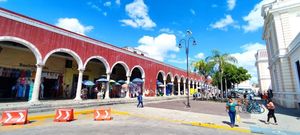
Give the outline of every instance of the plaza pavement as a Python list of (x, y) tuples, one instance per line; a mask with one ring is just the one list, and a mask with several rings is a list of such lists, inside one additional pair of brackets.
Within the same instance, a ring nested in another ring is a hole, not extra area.
[[(136, 99), (125, 100), (126, 102), (122, 99), (115, 99), (101, 102), (93, 100), (76, 102), (74, 101), (45, 101), (42, 103), (33, 105), (28, 103), (19, 104), (17, 103), (10, 103), (5, 106), (1, 103), (0, 109), (11, 108), (17, 109), (32, 105), (29, 117), (30, 120), (37, 120), (45, 118), (53, 118), (54, 114), (53, 109), (65, 106), (69, 107), (82, 108), (80, 109), (75, 109), (75, 112), (80, 113), (92, 113), (93, 108), (96, 106), (100, 106), (111, 107), (113, 110), (113, 115), (127, 115), (152, 120), (159, 120), (174, 123), (178, 123), (196, 126), (241, 132), (246, 133), (280, 134), (300, 134), (299, 123), (300, 125), (300, 119), (299, 110), (277, 107), (276, 117), (279, 125), (272, 125), (274, 124), (267, 125), (263, 122), (266, 121), (267, 111), (263, 114), (241, 114), (242, 119), (240, 123), (237, 123), (238, 127), (232, 128), (228, 126), (229, 119), (225, 110), (225, 103), (206, 101), (195, 101), (191, 100), (191, 109), (185, 108), (185, 97), (163, 97), (145, 98), (145, 108), (136, 108)], [(39, 107), (43, 109), (38, 110)]]

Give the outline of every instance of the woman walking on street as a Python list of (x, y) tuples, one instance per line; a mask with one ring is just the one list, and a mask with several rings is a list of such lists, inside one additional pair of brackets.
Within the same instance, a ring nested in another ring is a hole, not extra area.
[(226, 105), (226, 111), (228, 112), (230, 119), (230, 126), (233, 128), (235, 125), (236, 109), (237, 104), (238, 105), (236, 102), (235, 103), (231, 97), (228, 97), (228, 101)]
[(268, 99), (267, 108), (269, 112), (268, 113), (267, 123), (265, 124), (269, 124), (269, 121), (272, 116), (274, 118), (274, 122), (276, 122), (273, 124), (277, 125), (277, 121), (274, 112), (275, 114), (275, 106), (271, 99)]

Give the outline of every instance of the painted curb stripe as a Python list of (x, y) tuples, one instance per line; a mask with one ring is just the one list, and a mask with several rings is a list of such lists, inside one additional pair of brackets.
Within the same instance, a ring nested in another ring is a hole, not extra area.
[[(134, 114), (127, 112), (123, 111), (119, 111), (112, 109), (112, 114), (119, 115), (123, 115), (132, 116), (149, 119), (160, 120), (175, 123), (185, 124), (195, 126), (202, 127), (219, 129), (235, 131), (246, 133), (251, 133), (251, 130), (242, 128), (236, 128), (238, 127), (233, 128), (229, 127), (229, 126), (213, 124), (209, 123), (191, 122), (180, 120), (175, 120), (166, 118), (158, 117), (152, 117), (144, 115), (138, 114)], [(50, 118), (54, 118), (56, 116), (53, 114), (50, 114), (46, 115), (42, 115), (32, 116), (27, 119), (31, 120), (38, 120)], [(74, 112), (75, 116), (77, 116), (81, 114), (90, 114), (94, 112), (94, 110), (81, 110), (83, 111), (78, 111)]]

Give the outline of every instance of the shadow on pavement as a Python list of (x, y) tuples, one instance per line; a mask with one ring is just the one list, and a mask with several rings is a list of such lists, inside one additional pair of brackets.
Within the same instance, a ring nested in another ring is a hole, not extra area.
[[(275, 109), (275, 116), (276, 114), (276, 113), (281, 114), (292, 116), (297, 117), (298, 121), (300, 118), (300, 110), (296, 108), (286, 108), (279, 105), (275, 103), (276, 108)], [(265, 109), (266, 107), (266, 105), (262, 103), (264, 102), (261, 100), (256, 100), (261, 104), (265, 106)], [(266, 109), (266, 111), (267, 113), (268, 111), (268, 109)]]
[[(226, 121), (222, 121), (223, 124), (226, 124), (230, 126), (232, 124), (230, 122)], [(233, 126), (238, 127), (240, 126), (236, 124)]]
[(223, 121), (221, 122), (230, 126), (231, 123), (227, 121)]
[(276, 114), (276, 113), (281, 114), (292, 116), (297, 117), (298, 121), (300, 117), (300, 110), (296, 108), (285, 108), (277, 104), (276, 103), (275, 116)]
[(266, 121), (264, 120), (259, 119), (260, 122), (262, 123), (266, 123)]

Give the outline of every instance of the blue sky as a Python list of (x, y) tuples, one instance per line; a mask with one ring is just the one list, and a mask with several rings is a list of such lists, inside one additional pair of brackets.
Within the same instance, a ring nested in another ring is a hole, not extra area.
[(190, 61), (196, 61), (210, 55), (212, 49), (217, 49), (222, 52), (231, 54), (237, 58), (239, 62), (238, 64), (249, 70), (253, 77), (252, 82), (257, 82), (254, 53), (257, 49), (261, 49), (265, 47), (265, 43), (262, 39), (262, 32), (263, 20), (260, 15), (260, 8), (262, 4), (269, 2), (273, 0), (0, 0), (0, 7), (46, 22), (50, 24), (65, 28), (120, 47), (129, 46), (138, 48), (146, 52), (148, 56), (180, 68), (186, 69), (185, 52), (183, 48), (177, 49), (178, 41), (185, 37), (186, 30), (191, 30), (197, 42), (197, 46), (190, 46)]

